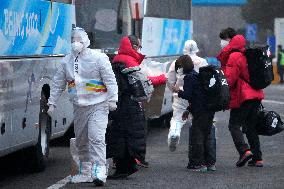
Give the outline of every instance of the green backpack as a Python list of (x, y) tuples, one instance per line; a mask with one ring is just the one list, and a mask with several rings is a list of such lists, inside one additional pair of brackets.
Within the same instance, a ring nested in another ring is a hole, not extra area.
[(282, 52), (280, 52), (281, 56), (280, 63), (281, 66), (284, 66), (284, 53)]

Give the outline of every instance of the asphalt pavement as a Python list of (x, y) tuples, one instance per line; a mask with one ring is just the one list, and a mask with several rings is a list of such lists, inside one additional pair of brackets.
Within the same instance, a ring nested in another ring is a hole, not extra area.
[[(180, 144), (175, 152), (169, 152), (167, 145), (167, 136), (168, 128), (164, 128), (157, 125), (152, 126), (149, 130), (147, 144), (147, 160), (150, 164), (150, 168), (142, 168), (135, 174), (131, 176), (126, 180), (120, 180), (114, 181), (108, 180), (104, 188), (129, 189), (139, 188), (160, 189), (184, 189), (188, 188), (193, 189), (284, 189), (284, 132), (271, 137), (261, 137), (261, 144), (264, 162), (264, 168), (258, 168), (245, 166), (241, 168), (236, 168), (235, 163), (238, 159), (238, 155), (236, 151), (227, 126), (228, 125), (229, 111), (225, 112), (220, 112), (216, 114), (217, 120), (217, 171), (204, 173), (192, 172), (186, 168), (188, 161), (187, 157), (188, 127), (183, 128)], [(61, 145), (61, 141), (55, 141), (51, 146), (47, 169), (41, 173), (30, 173), (22, 166), (26, 163), (18, 159), (19, 154), (15, 154), (0, 159), (0, 189), (24, 189), (59, 188), (60, 185), (64, 189), (81, 189), (93, 188), (94, 184), (68, 184), (64, 185), (66, 180), (62, 180), (70, 174), (71, 164), (69, 150), (68, 146)], [(263, 103), (266, 108), (270, 110), (274, 110), (281, 114), (284, 121), (284, 86), (274, 85), (266, 89), (266, 99)]]

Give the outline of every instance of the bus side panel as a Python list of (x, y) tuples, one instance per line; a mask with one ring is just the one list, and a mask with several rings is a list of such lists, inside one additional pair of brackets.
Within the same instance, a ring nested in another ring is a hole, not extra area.
[(0, 140), (0, 157), (10, 152), (9, 151), (9, 150), (12, 145), (11, 146), (12, 135), (11, 120), (12, 111), (2, 111), (1, 109), (0, 116), (0, 125), (1, 129)]
[[(52, 121), (52, 138), (55, 138), (63, 135), (69, 127), (71, 124), (73, 120), (73, 106), (71, 102), (70, 103), (69, 98), (67, 90), (65, 90), (60, 97), (57, 103), (57, 106), (53, 114)], [(60, 65), (57, 63), (55, 64), (49, 63), (49, 65), (53, 65), (53, 70), (57, 70), (57, 67)], [(59, 60), (55, 61), (58, 62)]]
[[(0, 131), (2, 126), (2, 134), (0, 133), (0, 156), (16, 150), (36, 144), (38, 139), (38, 132), (41, 91), (44, 84), (50, 86), (51, 80), (55, 73), (57, 64), (59, 63), (61, 58), (49, 58), (45, 55), (62, 55), (70, 52), (71, 34), (72, 25), (75, 25), (75, 6), (70, 4), (60, 3), (49, 1), (27, 0), (9, 0), (11, 1), (0, 0), (0, 45), (0, 74)], [(72, 121), (72, 109), (65, 92), (59, 100), (58, 110), (54, 119), (59, 120), (56, 128), (53, 120), (52, 131), (56, 136), (62, 135), (66, 130)], [(26, 57), (35, 57), (30, 59)], [(63, 125), (63, 116), (65, 119)]]
[[(1, 124), (5, 121), (6, 129), (6, 133), (0, 137), (1, 142), (0, 155), (8, 153), (24, 147), (28, 147), (37, 143), (38, 135), (38, 129), (41, 93), (44, 83), (51, 87), (51, 82), (54, 75), (60, 62), (61, 58), (43, 58), (39, 59), (4, 62), (0, 62), (3, 65), (9, 65), (10, 71), (5, 74), (9, 77), (8, 82), (10, 82), (10, 89), (5, 91), (1, 87), (2, 96), (9, 96), (9, 98), (1, 99), (1, 101), (5, 102), (0, 110), (1, 120)], [(57, 108), (52, 119), (52, 134), (58, 137), (63, 135), (69, 127), (73, 119), (73, 112), (71, 103), (69, 101), (67, 92), (65, 90), (59, 99)], [(3, 111), (8, 108), (8, 112)]]
[(13, 71), (11, 66), (9, 63), (5, 62), (0, 62), (0, 114), (0, 157), (12, 144), (11, 145), (12, 136), (12, 127), (11, 129), (12, 122), (11, 124), (12, 118), (12, 109), (10, 105), (12, 100), (11, 96), (13, 91), (12, 88), (12, 75)]
[[(40, 69), (36, 69), (37, 60), (22, 60), (20, 61), (14, 61), (10, 63), (13, 69), (13, 93), (11, 105), (13, 109), (12, 120), (12, 124), (13, 136), (12, 145), (14, 146), (35, 144), (37, 141), (37, 136), (38, 130), (35, 126), (38, 122), (40, 96), (41, 86), (37, 86), (41, 74)], [(46, 68), (43, 66), (42, 71)]]

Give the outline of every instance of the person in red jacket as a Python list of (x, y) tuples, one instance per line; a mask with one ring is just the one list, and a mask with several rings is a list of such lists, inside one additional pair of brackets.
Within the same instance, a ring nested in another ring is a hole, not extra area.
[[(141, 64), (145, 57), (145, 55), (143, 55), (138, 51), (142, 48), (140, 39), (133, 35), (131, 35), (127, 37), (123, 37), (120, 42), (120, 46), (119, 48), (118, 55), (115, 56), (113, 60), (113, 62), (124, 62), (126, 67), (126, 68), (138, 66)], [(161, 85), (166, 83), (166, 78), (165, 74), (162, 74), (158, 76), (148, 76), (148, 78), (152, 83), (155, 86)]]
[[(257, 121), (257, 114), (261, 101), (264, 97), (264, 93), (263, 90), (256, 90), (251, 87), (248, 82), (249, 80), (249, 75), (246, 57), (244, 54), (246, 42), (245, 38), (241, 35), (237, 35), (233, 28), (229, 28), (222, 30), (220, 34), (222, 50), (217, 57), (221, 63), (221, 67), (227, 79), (230, 89), (230, 94), (231, 98), (229, 106), (230, 111), (229, 128), (236, 148), (239, 153), (240, 157), (236, 164), (237, 167), (242, 167), (249, 161), (248, 165), (252, 166), (263, 167), (262, 155), (262, 151), (261, 153), (259, 138), (255, 128)], [(245, 141), (243, 132), (245, 133), (248, 140), (249, 146)]]

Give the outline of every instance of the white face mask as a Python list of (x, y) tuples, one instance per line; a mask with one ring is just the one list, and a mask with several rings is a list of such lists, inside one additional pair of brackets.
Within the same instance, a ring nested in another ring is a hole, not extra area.
[(72, 50), (78, 53), (82, 51), (84, 46), (83, 45), (82, 43), (76, 41), (71, 44)]
[(222, 49), (228, 45), (229, 43), (229, 41), (221, 39), (221, 41), (220, 45)]

